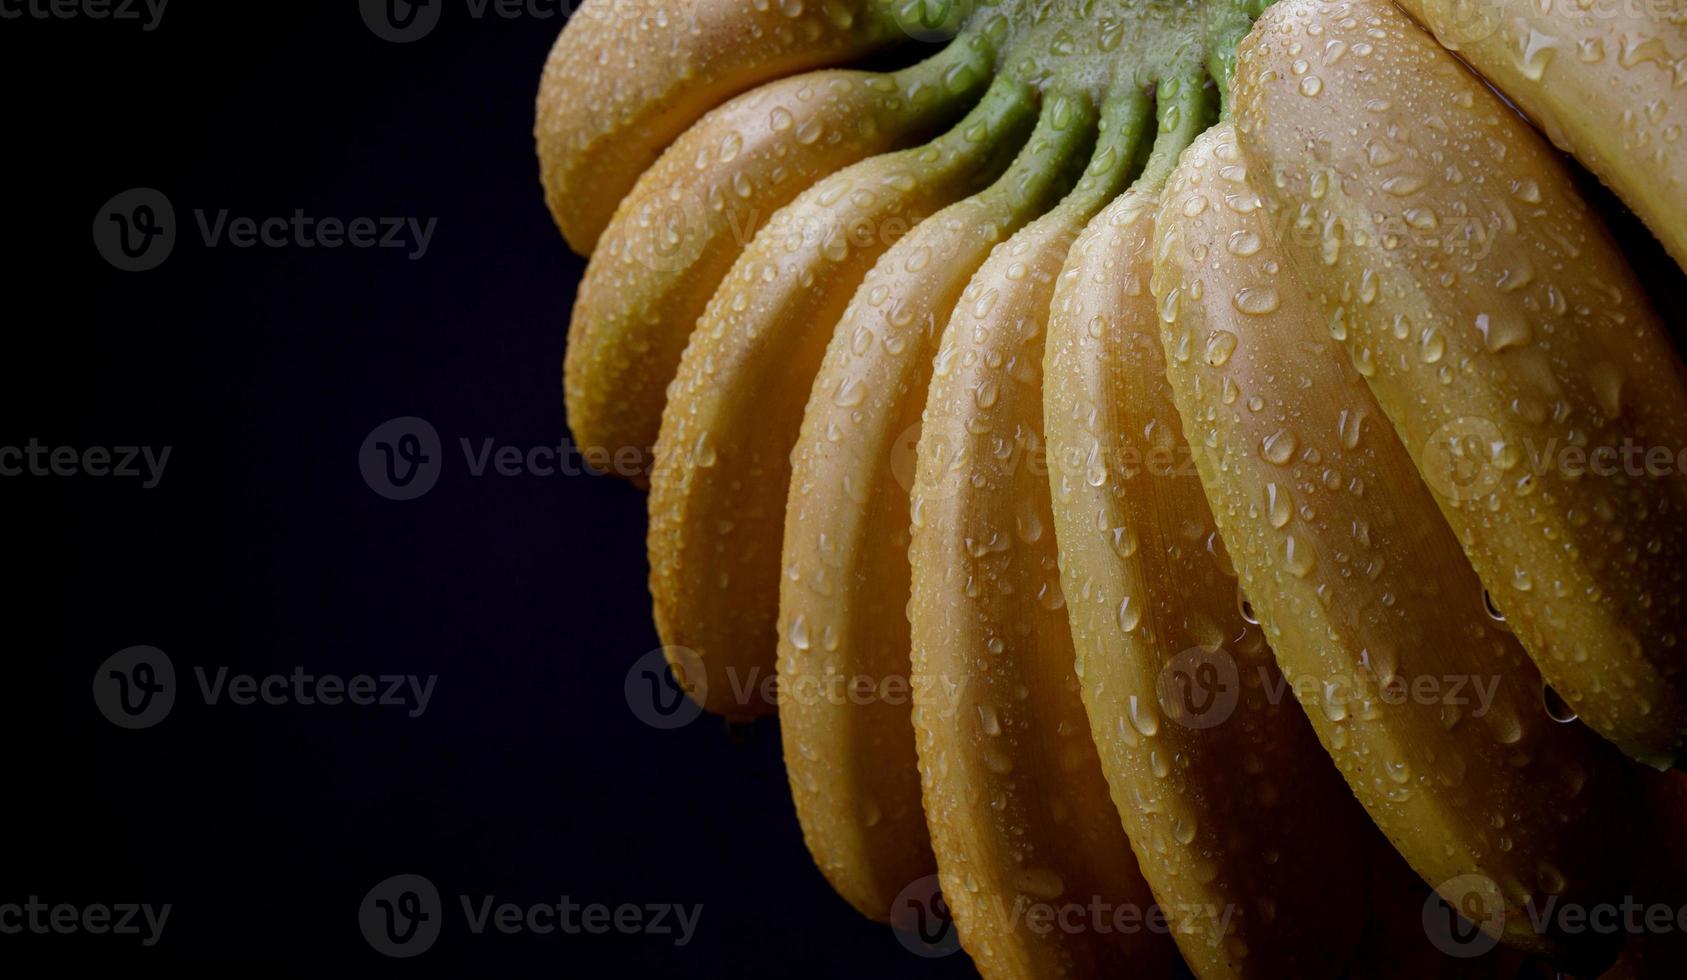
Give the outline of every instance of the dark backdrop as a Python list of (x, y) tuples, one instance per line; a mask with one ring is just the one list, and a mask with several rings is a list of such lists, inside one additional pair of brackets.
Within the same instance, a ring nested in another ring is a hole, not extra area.
[[(352, 3), (246, 4), (175, 0), (152, 31), (135, 22), (39, 17), (0, 20), (7, 311), (0, 329), (0, 446), (171, 447), (159, 483), (94, 475), (0, 477), (6, 526), (4, 776), (0, 902), (172, 904), (160, 943), (86, 934), (0, 935), (0, 970), (109, 958), (142, 967), (182, 961), (452, 974), (483, 963), (489, 975), (965, 976), (965, 956), (923, 961), (845, 907), (810, 864), (793, 817), (772, 722), (734, 733), (707, 718), (671, 733), (641, 723), (622, 692), (630, 665), (658, 644), (646, 609), (643, 496), (616, 480), (586, 476), (473, 476), (458, 445), (554, 446), (566, 433), (558, 381), (568, 312), (582, 263), (565, 249), (541, 202), (530, 135), (532, 95), (559, 17), (474, 15), (469, 0), (434, 0), (443, 16), (428, 36), (402, 45), (377, 37)], [(521, 903), (702, 904), (691, 944), (649, 934), (472, 936), (457, 903), (462, 895)], [(431, 701), (417, 718), (404, 707), (206, 704), (194, 671), (290, 675), (297, 666), (314, 675), (438, 675)], [(193, 214), (437, 219), (427, 251), (206, 246)], [(385, 958), (363, 937), (358, 911), (376, 885), (399, 873), (425, 876), (442, 895), (444, 928), (433, 948), (405, 962)], [(91, 693), (109, 656), (138, 644), (161, 649), (177, 673), (175, 705), (152, 727), (127, 731), (105, 718)], [(385, 420), (426, 418), (441, 438), (438, 484), (402, 503), (376, 494), (358, 467), (365, 440)], [(108, 200), (133, 188), (156, 188), (174, 208), (177, 242), (152, 272), (120, 272), (95, 246)], [(1677, 324), (1680, 281), (1630, 219), (1617, 218)]]
[[(707, 718), (671, 733), (641, 723), (622, 694), (630, 664), (658, 644), (648, 615), (641, 493), (609, 477), (471, 475), (458, 444), (552, 447), (566, 434), (559, 382), (567, 317), (582, 261), (568, 252), (543, 206), (530, 134), (538, 75), (561, 18), (474, 16), (468, 0), (434, 0), (443, 16), (427, 37), (401, 45), (376, 37), (354, 3), (242, 4), (175, 0), (150, 32), (137, 22), (27, 17), (0, 20), (6, 227), (0, 446), (172, 447), (159, 483), (89, 475), (3, 478), (8, 621), (0, 902), (173, 904), (158, 946), (116, 936), (0, 934), (0, 968), (92, 958), (352, 967), (453, 974), (483, 962), (493, 975), (766, 976), (964, 975), (963, 955), (931, 964), (904, 951), (890, 931), (859, 920), (826, 886), (802, 847), (771, 723), (734, 734)], [(703, 904), (696, 936), (685, 948), (652, 935), (470, 935), (457, 902), (460, 895), (522, 903)], [(237, 674), (437, 674), (433, 698), (419, 718), (400, 707), (206, 704), (193, 668)], [(438, 219), (427, 250), (206, 247), (193, 212), (239, 216)], [(376, 884), (396, 874), (425, 875), (443, 896), (445, 927), (435, 947), (403, 963), (376, 954), (359, 929), (359, 906)], [(90, 688), (105, 658), (139, 643), (163, 650), (177, 672), (177, 698), (165, 719), (144, 730), (122, 730), (99, 713)], [(426, 418), (443, 442), (438, 482), (424, 497), (399, 503), (376, 494), (359, 471), (360, 448), (375, 426), (400, 415)], [(109, 198), (136, 187), (158, 189), (175, 209), (177, 242), (154, 271), (120, 272), (96, 250), (93, 231)]]

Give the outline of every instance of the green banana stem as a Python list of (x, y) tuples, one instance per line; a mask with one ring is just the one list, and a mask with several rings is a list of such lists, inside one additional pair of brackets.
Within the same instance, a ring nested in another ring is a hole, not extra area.
[(920, 154), (923, 159), (988, 164), (985, 168), (999, 172), (1007, 167), (1003, 156), (1014, 154), (1038, 115), (1038, 102), (1033, 89), (1006, 74), (996, 77), (980, 102), (956, 125), (921, 151), (907, 151)]
[(1183, 151), (1203, 132), (1215, 122), (1215, 94), (1196, 71), (1186, 74), (1163, 79), (1158, 86), (1156, 105), (1158, 120), (1158, 131), (1150, 158), (1134, 187), (1148, 193), (1158, 193), (1175, 168)]
[(1045, 99), (1035, 130), (1006, 174), (978, 197), (986, 213), (997, 216), (1007, 226), (1016, 227), (1046, 211), (1069, 190), (1074, 180), (1071, 162), (1084, 159), (1093, 140), (1098, 117), (1088, 98), (1056, 94)]
[(910, 102), (916, 105), (934, 96), (921, 94), (931, 92), (941, 102), (949, 102), (960, 98), (975, 96), (994, 74), (995, 54), (982, 39), (970, 36), (958, 38), (930, 57), (891, 74), (891, 78), (898, 89), (910, 92)]
[(1112, 96), (1102, 108), (1096, 149), (1082, 178), (1059, 208), (1077, 216), (1079, 225), (1087, 222), (1127, 186), (1140, 165), (1140, 151), (1151, 114), (1151, 99), (1139, 89), (1131, 87)]
[(1237, 63), (1236, 47), (1246, 32), (1217, 47), (1210, 53), (1207, 63), (1208, 72), (1216, 84), (1221, 102), (1219, 121), (1228, 121), (1231, 113), (1231, 91)]

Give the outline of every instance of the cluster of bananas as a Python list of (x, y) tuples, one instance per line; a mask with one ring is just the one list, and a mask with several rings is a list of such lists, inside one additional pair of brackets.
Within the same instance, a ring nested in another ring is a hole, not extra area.
[[(706, 709), (741, 720), (778, 711), (795, 807), (817, 865), (863, 914), (888, 921), (909, 885), (936, 873), (965, 948), (987, 978), (1166, 974), (1181, 959), (1198, 977), (1452, 974), (1458, 962), (1418, 922), (1431, 887), (1503, 947), (1472, 969), (1515, 972), (1523, 954), (1566, 969), (1664, 976), (1668, 937), (1583, 927), (1553, 909), (1597, 910), (1643, 892), (1680, 903), (1687, 794), (1672, 768), (1686, 755), (1687, 376), (1646, 293), (1551, 143), (1571, 153), (1625, 201), (1681, 263), (1687, 248), (1687, 7), (1641, 0), (1054, 0), (584, 0), (545, 69), (536, 128), (547, 200), (569, 244), (592, 257), (575, 306), (564, 375), (570, 423), (580, 445), (649, 448), (649, 552), (656, 623), (677, 674)], [(1041, 928), (1029, 909), (1158, 907), (1168, 929)]]

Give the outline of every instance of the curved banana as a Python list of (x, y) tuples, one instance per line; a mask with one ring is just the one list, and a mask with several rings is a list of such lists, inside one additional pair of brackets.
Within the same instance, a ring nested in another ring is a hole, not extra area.
[(1263, 635), (1240, 612), (1239, 587), (1194, 471), (1166, 379), (1151, 278), (1153, 213), (1162, 184), (1191, 140), (1212, 121), (1203, 79), (1197, 77), (1161, 84), (1160, 131), (1150, 163), (1136, 186), (1097, 217), (1074, 246), (1055, 292), (1049, 318), (1044, 410), (1061, 570), (1084, 705), (1111, 793), (1147, 881), (1170, 918), (1184, 959), (1199, 977), (1331, 977), (1344, 967), (1363, 921), (1364, 905), (1334, 897), (1365, 890), (1365, 848), (1375, 835), (1292, 700), (1268, 696), (1281, 682)]
[(1461, 64), (1385, 0), (1286, 0), (1267, 13), (1240, 51), (1235, 100), (1242, 148), (1272, 177), (1260, 187), (1288, 243), (1284, 256), (1303, 276), (1429, 483), (1483, 582), (1555, 690), (1586, 723), (1633, 756), (1661, 768), (1682, 759), (1687, 729), (1687, 588), (1687, 390), (1681, 365), (1632, 272), (1547, 145)]
[(779, 717), (789, 781), (808, 848), (838, 893), (868, 917), (889, 922), (894, 898), (902, 889), (936, 871), (924, 818), (909, 704), (920, 677), (910, 677), (908, 520), (912, 454), (941, 325), (946, 324), (961, 293), (994, 244), (1042, 212), (1070, 186), (1067, 172), (1083, 164), (1095, 123), (1088, 102), (1054, 97), (1045, 103), (1037, 127), (1009, 172), (990, 188), (923, 221), (884, 255), (864, 280), (834, 333), (812, 390), (792, 460), (791, 486), (786, 514), (778, 629)]
[(1429, 28), (1448, 50), (1455, 51), (1534, 120), (1554, 144), (1572, 154), (1613, 189), (1644, 220), (1679, 264), (1687, 269), (1687, 146), (1681, 138), (1687, 127), (1687, 101), (1679, 92), (1687, 83), (1687, 11), (1669, 0), (1496, 0), (1478, 4), (1462, 0), (1401, 0), (1401, 6)]
[(1581, 963), (1598, 962), (1604, 937), (1573, 933), (1541, 910), (1563, 904), (1589, 905), (1616, 895), (1621, 845), (1610, 817), (1624, 804), (1626, 786), (1615, 755), (1589, 732), (1556, 722), (1541, 708), (1541, 678), (1515, 639), (1486, 615), (1482, 589), (1410, 457), (1277, 243), (1228, 123), (1203, 135), (1185, 155), (1159, 209), (1153, 291), (1159, 302), (1169, 378), (1205, 491), (1257, 618), (1263, 623), (1287, 684), (1306, 710), (1320, 739), (1375, 822), (1421, 876), (1459, 909), (1477, 908), (1483, 926), (1524, 951)]
[(886, 47), (902, 36), (879, 0), (586, 0), (571, 15), (546, 61), (537, 102), (535, 135), (547, 205), (570, 246), (580, 255), (590, 254), (621, 200), (664, 148), (708, 110), (761, 82), (802, 71), (847, 62)]
[(772, 712), (782, 531), (791, 462), (806, 400), (829, 339), (857, 286), (876, 260), (899, 238), (931, 212), (979, 190), (1002, 173), (1035, 118), (1035, 98), (1026, 87), (1003, 76), (960, 124), (929, 146), (866, 160), (816, 185), (770, 219), (723, 281), (692, 336), (672, 385), (658, 438), (649, 503), (650, 583), (658, 632), (666, 646), (695, 651), (707, 671), (705, 708), (730, 717), (745, 718)]
[(865, 158), (901, 147), (948, 123), (987, 86), (991, 67), (987, 51), (963, 40), (921, 64), (893, 74), (827, 70), (775, 82), (745, 94), (710, 112), (669, 148), (624, 199), (592, 255), (575, 301), (563, 375), (569, 422), (577, 445), (647, 453), (658, 435), (666, 387), (673, 378), (691, 331), (723, 278), (764, 221), (817, 181)]
[[(1106, 107), (1095, 157), (1078, 186), (1059, 206), (996, 249), (968, 286), (943, 336), (925, 406), (912, 507), (910, 626), (914, 674), (926, 681), (927, 695), (916, 699), (914, 717), (925, 807), (942, 888), (964, 946), (985, 978), (1088, 977), (1124, 972), (1152, 976), (1167, 970), (1173, 945), (1144, 924), (1158, 914), (1108, 794), (1078, 694), (1041, 453), (1043, 328), (1057, 276), (1073, 238), (1134, 172), (1149, 105), (1143, 93), (1131, 89)], [(1122, 913), (1136, 928), (1112, 927)], [(1038, 929), (1053, 918), (1061, 927)]]

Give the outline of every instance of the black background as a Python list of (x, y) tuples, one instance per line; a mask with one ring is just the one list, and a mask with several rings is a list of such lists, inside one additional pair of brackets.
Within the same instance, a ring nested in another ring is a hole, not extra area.
[[(110, 478), (9, 478), (0, 482), (6, 525), (8, 641), (0, 901), (174, 903), (158, 947), (116, 937), (0, 936), (0, 966), (114, 957), (139, 965), (190, 960), (455, 974), (474, 963), (511, 975), (955, 976), (970, 972), (964, 956), (922, 961), (833, 896), (802, 847), (772, 723), (734, 734), (706, 717), (675, 733), (652, 730), (629, 711), (622, 685), (631, 662), (658, 645), (647, 609), (643, 495), (614, 478), (469, 475), (458, 443), (554, 447), (566, 433), (559, 378), (568, 313), (583, 262), (568, 251), (543, 206), (530, 130), (538, 76), (561, 19), (472, 17), (464, 0), (446, 1), (437, 29), (413, 44), (384, 42), (367, 29), (355, 3), (245, 4), (174, 0), (153, 32), (113, 21), (0, 20), (7, 245), (0, 445), (172, 446), (157, 489)], [(699, 933), (686, 948), (652, 936), (471, 936), (454, 901), (462, 894), (521, 902), (702, 903)], [(398, 708), (204, 705), (192, 667), (236, 673), (439, 674), (433, 701), (419, 719)], [(428, 251), (204, 247), (192, 212), (439, 219)], [(374, 884), (400, 872), (427, 875), (445, 898), (449, 920), (437, 945), (416, 960), (387, 961), (364, 942), (356, 910)], [(96, 665), (135, 643), (159, 646), (174, 662), (181, 693), (157, 728), (125, 732), (104, 720), (89, 695)], [(424, 498), (399, 504), (374, 494), (358, 472), (358, 449), (376, 424), (410, 414), (431, 421), (446, 445), (441, 478)], [(120, 273), (95, 251), (90, 230), (105, 201), (132, 187), (156, 187), (172, 201), (180, 228), (172, 256), (154, 272)]]
[[(163, 482), (57, 477), (0, 479), (7, 534), (4, 748), (0, 901), (173, 903), (158, 947), (116, 937), (0, 936), (0, 967), (96, 959), (246, 963), (295, 973), (318, 966), (456, 974), (477, 963), (500, 975), (947, 977), (971, 973), (964, 956), (922, 961), (835, 898), (808, 858), (788, 798), (773, 722), (733, 733), (707, 718), (675, 733), (653, 730), (631, 714), (621, 689), (630, 663), (658, 645), (647, 611), (643, 495), (608, 477), (470, 476), (457, 443), (553, 446), (566, 434), (559, 379), (568, 312), (583, 261), (567, 251), (542, 204), (530, 132), (538, 74), (561, 19), (471, 17), (465, 0), (446, 2), (438, 29), (414, 44), (389, 44), (367, 29), (354, 2), (254, 4), (175, 1), (152, 33), (128, 22), (0, 20), (6, 234), (0, 445), (172, 446)], [(683, 949), (658, 936), (470, 936), (455, 905), (459, 894), (519, 902), (702, 903), (699, 934)], [(204, 705), (190, 671), (196, 666), (239, 673), (438, 674), (433, 702), (419, 719), (398, 708)], [(191, 222), (194, 209), (250, 216), (438, 218), (423, 260), (392, 250), (205, 247)], [(402, 964), (379, 956), (358, 931), (357, 906), (375, 883), (400, 872), (427, 875), (446, 898), (448, 925), (434, 949)], [(173, 658), (181, 690), (173, 713), (158, 727), (131, 733), (107, 723), (89, 697), (94, 668), (117, 649), (154, 644)], [(157, 187), (173, 202), (180, 227), (174, 254), (155, 272), (120, 273), (96, 252), (89, 229), (105, 201), (131, 187)], [(358, 449), (376, 424), (410, 414), (430, 420), (445, 443), (444, 473), (426, 497), (399, 504), (372, 493), (357, 469)], [(1629, 218), (1616, 223), (1671, 309), (1681, 281)]]

